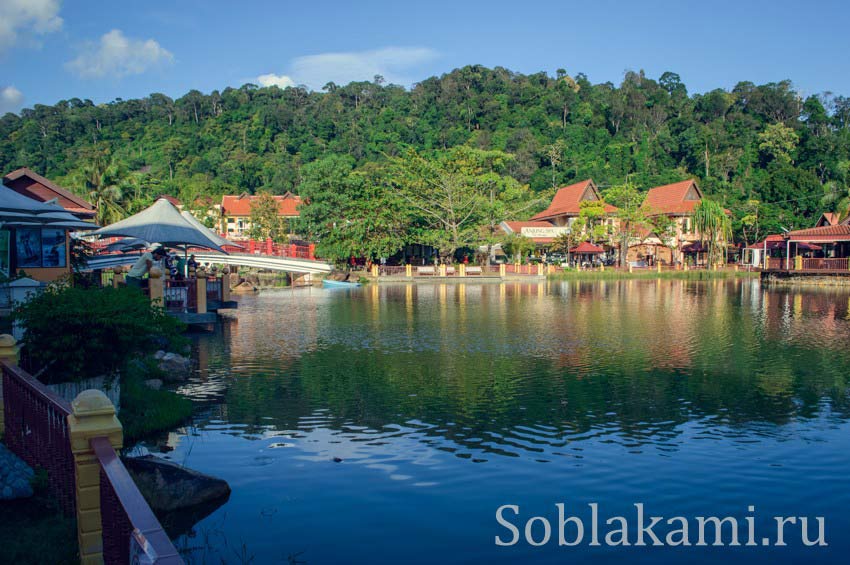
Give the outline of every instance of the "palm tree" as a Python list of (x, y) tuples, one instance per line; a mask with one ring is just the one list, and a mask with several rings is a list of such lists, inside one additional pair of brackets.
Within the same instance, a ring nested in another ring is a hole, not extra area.
[(726, 243), (731, 237), (732, 233), (731, 220), (725, 209), (719, 204), (710, 200), (701, 200), (694, 209), (694, 226), (703, 244), (708, 244), (708, 259), (709, 265), (716, 264), (720, 258), (720, 250), (723, 249), (725, 254)]
[(125, 194), (124, 187), (126, 183), (127, 172), (120, 164), (116, 163), (108, 150), (96, 150), (92, 151), (78, 173), (78, 180), (84, 191), (84, 196), (96, 207), (96, 214), (95, 219), (98, 224), (105, 225), (116, 222), (126, 216)]

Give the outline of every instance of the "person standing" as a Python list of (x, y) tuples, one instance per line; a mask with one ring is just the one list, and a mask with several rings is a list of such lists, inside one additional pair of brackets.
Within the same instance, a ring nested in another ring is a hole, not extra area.
[(155, 250), (143, 253), (133, 265), (125, 278), (127, 286), (138, 288), (142, 288), (142, 279), (144, 275), (149, 273), (154, 261), (160, 261), (166, 254), (164, 248), (158, 246)]

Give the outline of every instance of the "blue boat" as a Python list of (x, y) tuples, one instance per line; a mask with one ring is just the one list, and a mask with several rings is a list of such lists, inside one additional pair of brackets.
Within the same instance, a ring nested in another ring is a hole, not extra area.
[(338, 281), (325, 279), (322, 281), (324, 288), (352, 288), (361, 286), (362, 285), (358, 282)]

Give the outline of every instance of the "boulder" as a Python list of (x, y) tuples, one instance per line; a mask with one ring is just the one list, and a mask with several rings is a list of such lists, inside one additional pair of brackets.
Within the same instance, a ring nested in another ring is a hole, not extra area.
[(123, 459), (124, 464), (138, 488), (154, 512), (170, 512), (210, 503), (229, 496), (231, 489), (226, 481), (206, 475), (154, 456), (146, 456)]
[(252, 293), (257, 291), (257, 288), (251, 283), (247, 281), (244, 281), (232, 289), (233, 293), (241, 294), (246, 293)]
[(158, 367), (164, 374), (165, 381), (181, 381), (187, 379), (191, 373), (192, 365), (191, 359), (178, 354), (169, 352), (158, 359)]
[(350, 277), (350, 273), (345, 271), (334, 270), (325, 277), (326, 279), (336, 281), (343, 282), (348, 281)]
[(150, 379), (144, 381), (144, 385), (154, 390), (160, 390), (163, 384), (163, 381), (159, 379)]
[(0, 501), (31, 497), (33, 493), (32, 487), (30, 482), (34, 475), (33, 470), (22, 460), (5, 446), (0, 443)]

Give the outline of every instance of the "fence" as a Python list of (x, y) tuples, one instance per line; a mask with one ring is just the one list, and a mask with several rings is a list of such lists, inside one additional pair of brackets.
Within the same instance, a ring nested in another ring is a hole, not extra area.
[(164, 300), (166, 310), (172, 312), (188, 312), (197, 309), (197, 283), (195, 279), (185, 279), (181, 280), (165, 279)]
[(9, 448), (32, 467), (46, 469), (49, 489), (65, 514), (76, 515), (81, 563), (102, 562), (108, 565), (128, 565), (132, 562), (171, 565), (184, 563), (118, 457), (114, 447), (121, 445), (121, 427), (115, 416), (114, 407), (101, 391), (85, 390), (70, 404), (57, 396), (18, 366), (2, 361), (2, 386), (5, 424), (4, 441)]
[(219, 302), (223, 300), (222, 295), (222, 278), (207, 278), (206, 288), (207, 302), (215, 301)]
[(802, 258), (802, 270), (839, 270), (844, 271), (848, 270), (848, 258)]

